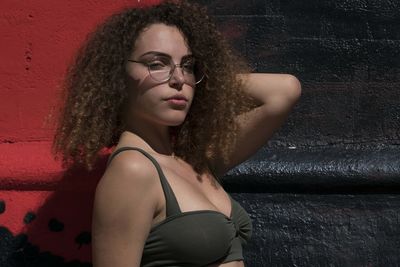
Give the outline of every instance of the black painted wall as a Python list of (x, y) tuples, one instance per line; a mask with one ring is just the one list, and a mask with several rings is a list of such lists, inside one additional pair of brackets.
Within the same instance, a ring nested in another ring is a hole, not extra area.
[(378, 0), (296, 0), (197, 0), (196, 2), (207, 5), (210, 13), (214, 15), (219, 28), (226, 34), (235, 49), (247, 59), (256, 72), (291, 73), (298, 77), (302, 83), (303, 91), (302, 97), (285, 124), (268, 143), (252, 158), (229, 173), (224, 180), (226, 188), (246, 207), (253, 220), (254, 236), (245, 253), (247, 266), (400, 266), (400, 52), (400, 1)]

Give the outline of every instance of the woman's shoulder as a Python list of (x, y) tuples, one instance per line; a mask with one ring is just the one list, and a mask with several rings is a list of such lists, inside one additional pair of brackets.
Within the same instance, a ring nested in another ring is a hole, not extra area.
[(98, 183), (96, 190), (96, 195), (103, 193), (107, 195), (110, 194), (123, 195), (125, 191), (130, 197), (134, 194), (139, 197), (143, 194), (147, 194), (154, 191), (157, 186), (157, 178), (158, 176), (157, 171), (151, 161), (138, 151), (134, 150), (127, 150), (117, 154), (110, 162), (105, 172)]
[(105, 172), (103, 176), (100, 180), (100, 183), (114, 184), (115, 183), (120, 185), (124, 183), (128, 183), (137, 186), (147, 186), (154, 185), (157, 180), (157, 171), (152, 162), (144, 155), (140, 152), (136, 150), (126, 150), (115, 155), (109, 163)]
[[(109, 254), (113, 254), (117, 255), (128, 248), (137, 253), (143, 245), (146, 239), (153, 221), (154, 216), (158, 214), (159, 198), (159, 189), (156, 183), (157, 179), (157, 171), (151, 166), (151, 162), (137, 151), (124, 151), (113, 158), (99, 182), (96, 189), (93, 206), (92, 227), (92, 232), (93, 242), (98, 251), (108, 251), (110, 246), (113, 248)], [(131, 261), (141, 257), (138, 253)]]
[(157, 185), (158, 175), (156, 170), (150, 161), (139, 152), (131, 150), (120, 153), (111, 161), (96, 188), (95, 194), (94, 207), (98, 218), (104, 218), (101, 220), (122, 219), (126, 219), (127, 214), (132, 214), (145, 213), (148, 215), (142, 215), (152, 217), (157, 212), (159, 204), (159, 185)]

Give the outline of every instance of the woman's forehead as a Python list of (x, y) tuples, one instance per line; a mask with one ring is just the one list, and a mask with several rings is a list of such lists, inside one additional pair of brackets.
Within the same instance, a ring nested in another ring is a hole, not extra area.
[(175, 57), (181, 57), (191, 53), (183, 34), (181, 32), (177, 27), (163, 24), (153, 24), (143, 30), (136, 40), (133, 55), (139, 56), (150, 51), (157, 51), (169, 55), (174, 58)]

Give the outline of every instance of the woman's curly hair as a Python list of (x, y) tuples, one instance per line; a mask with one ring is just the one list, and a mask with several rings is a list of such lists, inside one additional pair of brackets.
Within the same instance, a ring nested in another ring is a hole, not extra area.
[(206, 76), (196, 87), (196, 93), (189, 112), (181, 126), (170, 127), (173, 147), (175, 154), (190, 163), (199, 174), (209, 170), (208, 162), (212, 159), (226, 160), (229, 152), (235, 141), (237, 126), (234, 117), (247, 111), (252, 107), (253, 101), (242, 91), (242, 82), (236, 78), (236, 74), (248, 71), (248, 67), (230, 48), (227, 42), (217, 28), (204, 7), (184, 1), (166, 1), (156, 6), (139, 8), (127, 8), (111, 16), (93, 32), (89, 34), (86, 41), (77, 53), (73, 63), (68, 69), (63, 85), (64, 93), (53, 145), (53, 152), (57, 155), (62, 154), (63, 164), (84, 164), (88, 170), (92, 169), (100, 150), (116, 145), (120, 135), (125, 129), (124, 113), (128, 95), (125, 67), (126, 61), (132, 51), (135, 41), (144, 28), (154, 23), (162, 23), (175, 26), (182, 32), (194, 56), (204, 70)]

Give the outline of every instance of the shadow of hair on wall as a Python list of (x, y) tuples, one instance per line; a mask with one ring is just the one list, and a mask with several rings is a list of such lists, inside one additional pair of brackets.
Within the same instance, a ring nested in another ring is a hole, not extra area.
[(20, 252), (20, 258), (25, 260), (23, 266), (91, 266), (91, 224), (93, 203), (96, 186), (103, 174), (106, 168), (106, 164), (109, 154), (102, 154), (94, 166), (93, 170), (89, 171), (81, 167), (74, 166), (65, 171), (63, 177), (45, 200), (35, 215), (35, 219), (26, 225), (27, 242)]

